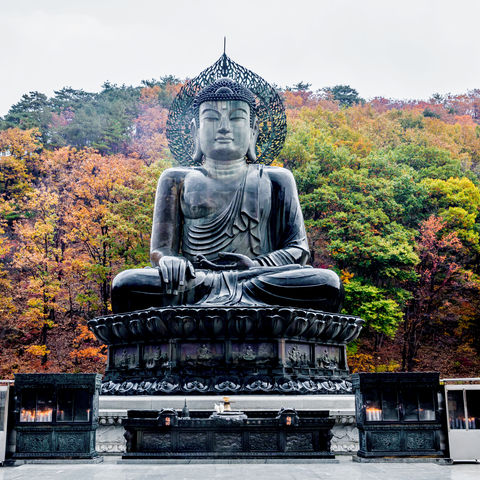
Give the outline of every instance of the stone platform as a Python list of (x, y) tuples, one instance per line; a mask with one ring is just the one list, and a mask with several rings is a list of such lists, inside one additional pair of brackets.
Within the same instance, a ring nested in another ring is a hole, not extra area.
[[(234, 395), (229, 397), (233, 409), (246, 412), (262, 410), (267, 411), (278, 412), (282, 407), (295, 409), (299, 412), (305, 411), (328, 410), (330, 416), (335, 418), (335, 424), (332, 430), (333, 436), (331, 444), (332, 454), (353, 454), (358, 450), (358, 433), (355, 422), (355, 408), (353, 395), (331, 395)], [(100, 423), (97, 433), (97, 443), (96, 448), (100, 455), (117, 455), (125, 452), (126, 444), (123, 434), (124, 430), (122, 423), (127, 417), (127, 410), (160, 410), (166, 408), (172, 408), (180, 411), (183, 407), (186, 398), (189, 411), (213, 412), (215, 403), (220, 403), (224, 400), (222, 395), (197, 395), (185, 396), (181, 395), (163, 396), (108, 396), (102, 395), (100, 399)]]
[(61, 465), (56, 464), (44, 465), (34, 464), (11, 467), (0, 468), (0, 480), (29, 480), (33, 478), (53, 480), (99, 480), (139, 479), (148, 480), (158, 479), (167, 480), (224, 480), (251, 479), (306, 480), (331, 479), (336, 478), (354, 480), (376, 480), (380, 479), (397, 480), (477, 480), (480, 475), (480, 465), (458, 464), (448, 466), (429, 463), (372, 463), (368, 464), (352, 462), (349, 456), (340, 457), (335, 460), (282, 459), (244, 460), (160, 460), (122, 460), (118, 457), (106, 457), (104, 463), (93, 465), (77, 465), (62, 461)]

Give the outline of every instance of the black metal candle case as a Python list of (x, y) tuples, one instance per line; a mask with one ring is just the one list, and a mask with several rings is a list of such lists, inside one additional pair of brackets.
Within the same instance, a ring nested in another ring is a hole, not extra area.
[(96, 455), (95, 448), (96, 431), (98, 424), (98, 402), (102, 375), (94, 374), (16, 374), (15, 379), (15, 411), (16, 451), (14, 455), (15, 459), (36, 458), (91, 458)]
[(440, 389), (438, 373), (361, 373), (353, 375), (353, 385), (356, 403), (356, 417), (359, 434), (360, 449), (358, 451), (358, 457), (411, 456), (443, 456), (440, 446), (440, 437), (442, 426), (438, 404), (438, 393)]

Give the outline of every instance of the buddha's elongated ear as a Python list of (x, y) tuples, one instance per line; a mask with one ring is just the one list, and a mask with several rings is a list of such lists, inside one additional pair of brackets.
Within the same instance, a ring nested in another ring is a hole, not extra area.
[(198, 134), (198, 130), (195, 119), (191, 119), (190, 129), (190, 133), (191, 133), (194, 144), (194, 151), (192, 155), (192, 159), (196, 164), (200, 164), (202, 160), (203, 156), (203, 152), (201, 150), (199, 138)]
[(258, 120), (255, 116), (254, 124), (253, 122), (253, 126), (251, 129), (250, 141), (249, 146), (247, 152), (247, 158), (251, 163), (255, 163), (257, 159), (256, 153), (256, 149), (255, 148), (259, 133), (259, 125)]

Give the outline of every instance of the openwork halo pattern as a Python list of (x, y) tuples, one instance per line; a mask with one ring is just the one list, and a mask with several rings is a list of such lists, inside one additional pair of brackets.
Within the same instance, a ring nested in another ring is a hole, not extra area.
[(190, 133), (191, 121), (194, 117), (194, 100), (196, 96), (203, 88), (221, 78), (227, 77), (237, 82), (252, 92), (256, 98), (256, 107), (259, 126), (259, 135), (256, 146), (257, 160), (253, 163), (270, 164), (279, 153), (283, 146), (287, 131), (287, 127), (285, 111), (282, 101), (276, 90), (258, 75), (231, 60), (225, 53), (211, 66), (203, 71), (195, 78), (186, 82), (172, 104), (169, 114), (166, 131), (169, 147), (175, 159), (182, 165), (194, 165), (199, 164), (193, 160), (194, 144)]

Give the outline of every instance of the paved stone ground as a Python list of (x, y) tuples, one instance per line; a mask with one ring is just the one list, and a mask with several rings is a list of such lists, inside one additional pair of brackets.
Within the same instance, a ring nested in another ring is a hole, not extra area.
[(321, 479), (350, 480), (480, 480), (480, 465), (473, 464), (439, 465), (428, 463), (354, 463), (348, 457), (340, 459), (340, 463), (266, 463), (246, 463), (224, 464), (217, 463), (203, 464), (159, 464), (155, 463), (117, 464), (113, 457), (100, 464), (28, 464), (15, 467), (0, 467), (0, 480), (128, 480), (132, 479), (179, 480), (243, 479), (254, 480), (272, 479), (277, 480), (317, 480)]

